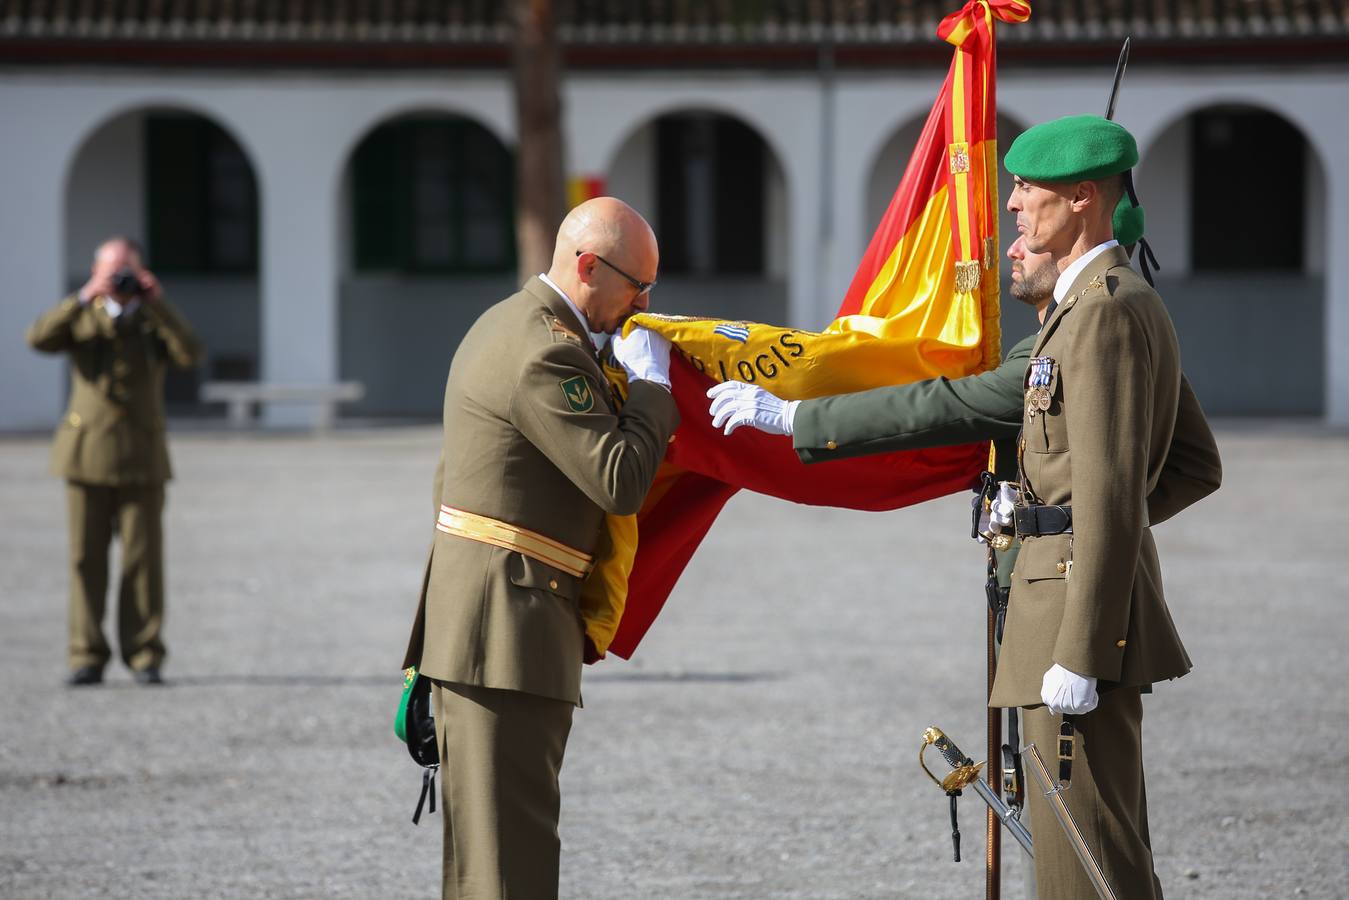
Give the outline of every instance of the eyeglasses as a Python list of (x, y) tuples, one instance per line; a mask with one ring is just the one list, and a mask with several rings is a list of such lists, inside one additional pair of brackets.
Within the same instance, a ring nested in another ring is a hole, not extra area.
[[(591, 254), (602, 263), (617, 273), (637, 289), (639, 295), (646, 294), (656, 285), (657, 281), (645, 282), (641, 281), (635, 278), (597, 254)], [(579, 258), (584, 253), (589, 251), (577, 250), (575, 255)]]

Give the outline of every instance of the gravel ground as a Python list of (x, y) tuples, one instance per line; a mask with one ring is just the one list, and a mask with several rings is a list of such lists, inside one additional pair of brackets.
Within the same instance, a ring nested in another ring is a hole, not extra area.
[[(61, 483), (45, 474), (47, 442), (37, 437), (0, 440), (0, 898), (430, 897), (437, 895), (440, 816), (409, 824), (421, 776), (391, 732), (402, 654), (424, 556), (436, 429), (415, 428), (306, 437), (179, 434), (167, 514), (169, 686), (141, 689), (115, 664), (101, 689), (62, 688), (67, 540)], [(976, 798), (962, 803), (966, 863), (951, 863), (945, 799), (915, 764), (921, 730), (937, 722), (974, 753), (982, 743), (983, 617), (979, 552), (963, 535), (968, 500), (962, 495), (885, 515), (810, 509), (744, 494), (729, 505), (634, 662), (608, 661), (590, 670), (563, 771), (564, 898), (970, 898), (982, 896), (982, 811)], [(1340, 787), (1349, 779), (1344, 534), (1349, 497), (1349, 436), (1307, 428), (1248, 425), (1220, 433), (1227, 473), (1224, 490), (1157, 531), (1172, 610), (1197, 669), (1146, 700), (1146, 753), (1158, 870), (1171, 898), (1345, 897), (1349, 840)], [(1009, 841), (1007, 897), (1020, 896), (1015, 845)]]

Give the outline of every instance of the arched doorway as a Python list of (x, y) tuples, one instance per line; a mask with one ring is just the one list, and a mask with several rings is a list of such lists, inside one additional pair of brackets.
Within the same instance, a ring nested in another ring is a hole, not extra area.
[(787, 248), (789, 231), (787, 185), (782, 164), (760, 133), (738, 117), (708, 110), (686, 109), (667, 112), (633, 130), (615, 153), (608, 170), (608, 192), (632, 204), (654, 225), (661, 247), (660, 284), (652, 300), (655, 312), (711, 316), (777, 323), (787, 321)]
[(73, 291), (86, 281), (93, 250), (110, 235), (127, 235), (143, 245), (146, 264), (163, 283), (166, 297), (185, 314), (206, 345), (206, 357), (201, 367), (187, 372), (170, 369), (165, 387), (167, 411), (177, 416), (206, 412), (196, 399), (201, 381), (257, 378), (259, 364), (258, 191), (253, 166), (239, 143), (218, 122), (190, 110), (151, 107), (122, 113), (89, 134), (76, 153), (66, 182), (65, 207), (66, 280)]
[(345, 264), (340, 293), (339, 362), (342, 379), (364, 382), (366, 398), (349, 409), (357, 415), (423, 417), (440, 415), (445, 375), (455, 347), (480, 312), (515, 290), (514, 164), (512, 152), (485, 126), (467, 117), (436, 111), (401, 115), (376, 126), (354, 147), (344, 175)]
[[(1162, 267), (1157, 279), (1180, 338), (1185, 368), (1206, 411), (1220, 415), (1323, 415), (1325, 408), (1325, 173), (1321, 161), (1299, 128), (1276, 112), (1247, 104), (1224, 103), (1199, 107), (1171, 124), (1145, 149), (1136, 181), (1147, 219), (1147, 234)], [(1239, 365), (1244, 348), (1268, 348), (1269, 365)]]

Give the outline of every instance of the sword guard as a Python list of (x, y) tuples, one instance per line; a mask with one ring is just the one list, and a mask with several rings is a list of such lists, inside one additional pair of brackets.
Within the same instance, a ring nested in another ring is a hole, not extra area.
[[(970, 758), (964, 755), (951, 739), (935, 726), (929, 726), (924, 733), (919, 755), (920, 766), (930, 779), (949, 794), (958, 792), (978, 779), (980, 770), (985, 763), (976, 763)], [(953, 769), (944, 779), (938, 779), (926, 766), (924, 754), (928, 746), (935, 746), (945, 760)]]

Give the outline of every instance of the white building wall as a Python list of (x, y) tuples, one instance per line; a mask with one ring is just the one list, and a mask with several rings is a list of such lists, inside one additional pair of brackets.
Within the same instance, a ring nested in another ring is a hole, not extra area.
[[(69, 270), (64, 186), (71, 161), (89, 134), (124, 112), (166, 104), (207, 114), (234, 135), (254, 164), (260, 191), (263, 378), (324, 382), (337, 377), (338, 280), (345, 257), (340, 236), (342, 175), (352, 150), (369, 128), (401, 113), (432, 108), (468, 115), (513, 144), (513, 105), (504, 73), (242, 74), (85, 70), (0, 73), (0, 120), (11, 124), (0, 138), (6, 166), (0, 170), (0, 235), (13, 302), (0, 304), (0, 376), (10, 389), (0, 394), (0, 429), (46, 427), (59, 416), (62, 384), (59, 364), (25, 350), (19, 336), (35, 316), (62, 295)], [(877, 154), (900, 126), (927, 113), (943, 73), (932, 71), (896, 73), (841, 73), (836, 77), (832, 122), (822, 122), (822, 88), (814, 73), (579, 73), (569, 79), (563, 91), (571, 174), (603, 173), (633, 131), (663, 112), (701, 107), (734, 115), (756, 128), (782, 163), (787, 226), (785, 250), (789, 324), (816, 328), (830, 319), (870, 235), (867, 211), (868, 182)], [(1145, 160), (1155, 151), (1167, 154), (1166, 129), (1195, 109), (1220, 102), (1250, 103), (1278, 111), (1301, 128), (1321, 160), (1327, 188), (1324, 262), (1326, 291), (1327, 408), (1330, 421), (1349, 424), (1349, 122), (1325, 111), (1341, 108), (1346, 78), (1342, 70), (1167, 69), (1135, 65), (1130, 69), (1117, 116), (1137, 135)], [(1110, 65), (1097, 72), (1004, 69), (1000, 74), (1000, 110), (1025, 123), (1103, 108), (1109, 89)], [(822, 130), (835, 135), (833, 173), (821, 183)], [(824, 235), (820, 203), (827, 190), (833, 201), (833, 236)], [(1171, 193), (1140, 185), (1146, 204)], [(281, 412), (275, 421), (300, 422), (305, 415)]]
[(1321, 158), (1315, 148), (1309, 145), (1306, 149), (1304, 231), (1304, 244), (1305, 248), (1304, 269), (1309, 275), (1325, 275), (1328, 244), (1327, 235), (1327, 222), (1328, 184)]

